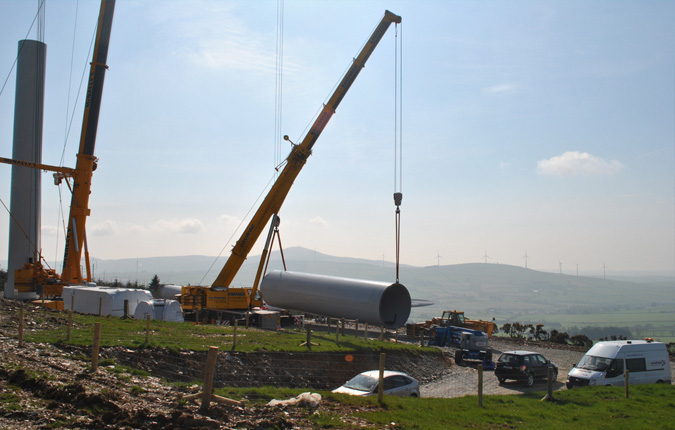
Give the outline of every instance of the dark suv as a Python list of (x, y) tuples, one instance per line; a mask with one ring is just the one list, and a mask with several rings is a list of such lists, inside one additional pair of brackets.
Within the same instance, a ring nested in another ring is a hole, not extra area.
[(527, 351), (510, 351), (502, 353), (497, 362), (494, 373), (501, 385), (508, 379), (523, 381), (528, 387), (534, 384), (535, 379), (546, 379), (549, 366), (553, 369), (553, 380), (557, 380), (558, 371), (558, 367), (542, 355), (538, 353)]

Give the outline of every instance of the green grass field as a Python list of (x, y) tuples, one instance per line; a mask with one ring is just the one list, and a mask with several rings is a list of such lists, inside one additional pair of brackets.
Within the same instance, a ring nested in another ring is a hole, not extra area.
[[(383, 405), (378, 405), (376, 397), (360, 398), (320, 391), (326, 402), (336, 402), (346, 407), (353, 406), (353, 415), (367, 422), (368, 426), (353, 427), (344, 419), (344, 408), (335, 408), (334, 412), (313, 413), (308, 408), (308, 414), (316, 429), (323, 428), (345, 429), (360, 428), (426, 430), (444, 430), (456, 428), (485, 429), (556, 429), (567, 430), (571, 427), (587, 429), (672, 429), (675, 422), (675, 386), (669, 385), (631, 386), (629, 398), (626, 399), (623, 387), (594, 387), (554, 392), (555, 401), (542, 401), (545, 392), (536, 392), (520, 395), (498, 396), (484, 396), (481, 408), (476, 395), (450, 399), (438, 398), (402, 398), (385, 396)], [(215, 393), (229, 398), (245, 399), (253, 404), (264, 404), (273, 398), (286, 399), (299, 394), (298, 390), (258, 389), (219, 389)]]
[[(307, 408), (307, 417), (315, 428), (349, 429), (353, 428), (429, 430), (456, 428), (486, 429), (569, 429), (570, 425), (585, 429), (672, 429), (675, 421), (675, 386), (671, 385), (630, 386), (630, 396), (626, 399), (623, 387), (588, 387), (581, 389), (555, 391), (555, 402), (542, 402), (545, 392), (538, 392), (505, 396), (484, 396), (482, 406), (478, 406), (478, 399), (475, 395), (452, 399), (438, 398), (407, 398), (385, 397), (383, 405), (379, 405), (376, 398), (360, 398), (320, 391), (325, 402), (332, 406), (318, 410)], [(174, 349), (205, 350), (211, 345), (231, 350), (234, 332), (233, 327), (203, 326), (181, 323), (165, 323), (152, 321), (149, 345)], [(74, 315), (74, 326), (71, 331), (71, 344), (91, 345), (95, 321), (102, 323), (102, 346), (118, 346), (139, 347), (146, 346), (146, 322), (107, 317)], [(306, 332), (291, 330), (278, 332), (241, 329), (238, 334), (238, 351), (305, 351)], [(25, 341), (56, 343), (65, 342), (67, 314), (31, 308), (29, 320), (34, 322), (24, 335)], [(311, 339), (318, 344), (311, 349), (317, 352), (355, 350), (359, 351), (397, 349), (421, 350), (416, 346), (369, 341), (349, 335), (336, 342), (334, 333), (318, 333)], [(273, 398), (286, 399), (300, 394), (300, 390), (274, 387), (270, 388), (223, 388), (216, 390), (216, 394), (233, 399), (246, 399), (248, 407), (261, 407)], [(345, 420), (345, 412), (365, 424), (354, 425)], [(0, 402), (9, 408), (16, 400), (6, 395)], [(14, 337), (16, 332), (2, 334)], [(119, 369), (132, 373), (133, 369)]]

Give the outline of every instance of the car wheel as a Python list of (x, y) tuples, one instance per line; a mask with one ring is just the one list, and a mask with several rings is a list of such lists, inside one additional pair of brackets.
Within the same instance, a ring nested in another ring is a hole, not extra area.
[(528, 373), (526, 376), (526, 382), (525, 380), (526, 386), (530, 387), (533, 386), (534, 382), (534, 376), (532, 373)]
[(502, 385), (505, 383), (505, 378), (501, 377), (498, 377), (498, 382), (501, 386)]
[(461, 350), (457, 350), (455, 353), (455, 362), (458, 366), (459, 365), (462, 363), (463, 353)]

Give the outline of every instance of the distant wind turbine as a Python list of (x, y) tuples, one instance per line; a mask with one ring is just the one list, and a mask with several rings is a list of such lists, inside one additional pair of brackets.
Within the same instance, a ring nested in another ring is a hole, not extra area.
[(525, 267), (527, 270), (528, 266), (528, 260), (529, 258), (527, 254), (527, 250), (524, 257), (523, 257), (525, 260)]
[(559, 259), (559, 271), (561, 275), (562, 273), (562, 263)]
[(608, 267), (606, 266), (604, 260), (603, 263), (602, 267), (603, 271), (603, 279), (606, 279), (606, 270)]
[(484, 262), (487, 263), (488, 258), (490, 258), (487, 254), (486, 250), (485, 253), (483, 257), (484, 258)]
[(440, 266), (440, 258), (441, 260), (442, 256), (441, 257), (438, 250), (437, 253), (437, 257), (436, 255), (437, 262), (437, 266)]

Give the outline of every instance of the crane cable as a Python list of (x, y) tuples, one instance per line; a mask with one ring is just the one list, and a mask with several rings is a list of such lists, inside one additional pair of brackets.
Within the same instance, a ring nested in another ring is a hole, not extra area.
[(399, 35), (399, 24), (395, 24), (395, 85), (394, 132), (394, 202), (396, 206), (395, 216), (396, 268), (396, 283), (399, 282), (400, 242), (400, 229), (401, 225), (400, 208), (402, 201), (402, 27)]
[(276, 71), (275, 94), (275, 119), (274, 142), (274, 165), (276, 170), (282, 162), (282, 135), (281, 131), (282, 125), (282, 110), (283, 64), (283, 48), (284, 0), (277, 0), (277, 22), (276, 45)]

